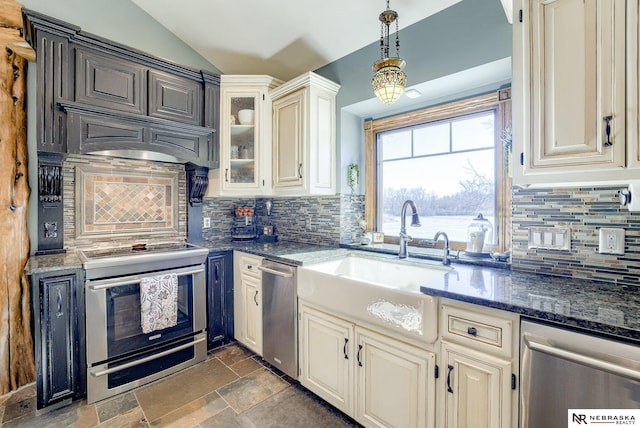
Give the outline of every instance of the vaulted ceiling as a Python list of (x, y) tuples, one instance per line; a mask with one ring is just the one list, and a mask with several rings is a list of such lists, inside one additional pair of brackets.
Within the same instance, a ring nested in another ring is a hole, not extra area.
[[(226, 74), (268, 74), (286, 80), (305, 72), (319, 68), (378, 40), (380, 32), (379, 15), (386, 7), (385, 0), (304, 0), (300, 1), (284, 0), (230, 0), (225, 2), (208, 0), (131, 0), (136, 4)], [(391, 0), (390, 8), (398, 12), (401, 30), (462, 0)]]

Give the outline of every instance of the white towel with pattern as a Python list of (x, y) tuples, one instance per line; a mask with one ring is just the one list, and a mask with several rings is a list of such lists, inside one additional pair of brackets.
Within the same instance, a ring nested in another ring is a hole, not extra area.
[(140, 284), (141, 321), (142, 332), (146, 334), (155, 331), (175, 326), (177, 322), (178, 281), (176, 273), (168, 274), (142, 278)]

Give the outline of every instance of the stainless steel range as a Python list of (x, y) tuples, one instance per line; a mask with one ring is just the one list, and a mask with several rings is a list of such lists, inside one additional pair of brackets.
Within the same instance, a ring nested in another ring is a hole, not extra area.
[[(85, 292), (86, 314), (87, 395), (88, 404), (166, 376), (206, 359), (206, 296), (205, 261), (209, 250), (188, 244), (171, 245), (135, 246), (131, 248), (81, 251), (79, 254), (86, 272)], [(141, 284), (165, 275), (173, 277), (173, 292), (177, 294), (177, 314), (172, 325), (150, 331), (144, 327), (141, 304)]]

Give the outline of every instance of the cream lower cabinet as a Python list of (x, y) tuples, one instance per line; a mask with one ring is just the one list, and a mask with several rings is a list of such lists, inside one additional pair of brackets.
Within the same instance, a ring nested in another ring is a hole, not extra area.
[(517, 391), (519, 319), (517, 315), (480, 306), (442, 299), (440, 307), (440, 354), (439, 359), (440, 373), (438, 391), (438, 426), (449, 428), (509, 428), (518, 426), (518, 398)]
[(256, 353), (262, 356), (262, 298), (261, 273), (258, 269), (263, 258), (253, 255), (236, 251), (234, 254), (234, 334), (236, 339), (241, 343)]
[(512, 363), (509, 361), (443, 341), (441, 344), (442, 372), (445, 377), (446, 391), (444, 402), (445, 424), (446, 428), (511, 428), (511, 410), (510, 406)]
[(350, 321), (302, 304), (299, 309), (300, 330), (300, 383), (366, 427), (435, 427), (435, 380), (434, 376), (435, 354), (426, 350), (400, 341), (360, 326)]

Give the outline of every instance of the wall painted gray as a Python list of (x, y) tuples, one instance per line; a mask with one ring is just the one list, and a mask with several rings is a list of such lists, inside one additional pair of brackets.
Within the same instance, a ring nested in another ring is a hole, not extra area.
[[(511, 56), (512, 48), (512, 27), (507, 21), (500, 0), (465, 0), (400, 31), (401, 56), (407, 63), (405, 71), (408, 77), (409, 86), (443, 77)], [(338, 111), (353, 104), (373, 98), (370, 82), (373, 73), (370, 65), (380, 57), (379, 43), (375, 42), (314, 71), (342, 85), (336, 99)], [(364, 148), (363, 119), (370, 117), (385, 117), (384, 112), (361, 117), (352, 114), (338, 113), (337, 121), (338, 133), (338, 174), (339, 192), (346, 193), (346, 166), (354, 161), (361, 165), (361, 174), (364, 174)], [(465, 97), (497, 89), (482, 87), (475, 93), (464, 93)], [(439, 99), (437, 103), (447, 102), (459, 98), (461, 94), (451, 94), (450, 98)], [(412, 105), (410, 111), (432, 105), (428, 101), (424, 104)], [(402, 12), (400, 5), (395, 7), (402, 20)], [(361, 184), (360, 192), (364, 191)]]
[(21, 0), (24, 7), (67, 22), (80, 27), (83, 31), (100, 36), (147, 53), (190, 67), (220, 73), (219, 69), (183, 42), (130, 0), (110, 0), (106, 1), (90, 0)]

